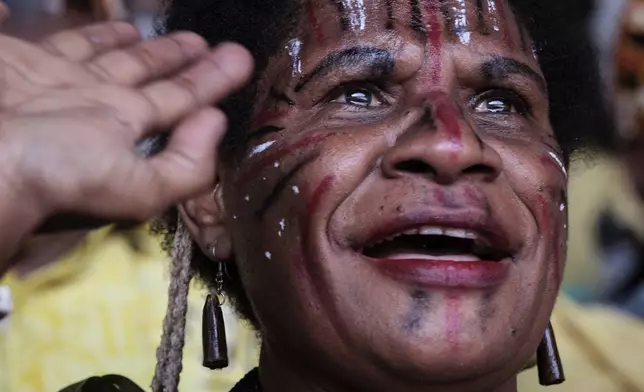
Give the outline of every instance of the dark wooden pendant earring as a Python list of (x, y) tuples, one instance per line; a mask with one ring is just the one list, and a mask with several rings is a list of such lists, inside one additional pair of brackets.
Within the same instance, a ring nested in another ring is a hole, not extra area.
[[(207, 297), (203, 310), (202, 329), (203, 361), (203, 366), (212, 369), (222, 369), (228, 366), (228, 356), (225, 327), (224, 319), (221, 307), (224, 303), (218, 299), (223, 296), (223, 262), (218, 260), (218, 270), (216, 278), (216, 293)], [(211, 253), (215, 254), (214, 247)]]
[(547, 386), (560, 384), (565, 381), (563, 366), (559, 354), (553, 329), (551, 323), (549, 323), (542, 340), (537, 349), (537, 363), (540, 385)]

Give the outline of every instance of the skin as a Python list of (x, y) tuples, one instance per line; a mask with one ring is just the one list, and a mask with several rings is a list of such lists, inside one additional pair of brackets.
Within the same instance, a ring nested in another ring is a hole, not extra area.
[[(515, 391), (515, 375), (533, 355), (547, 325), (561, 279), (566, 236), (566, 174), (548, 118), (547, 91), (528, 37), (522, 36), (510, 8), (498, 1), (478, 20), (474, 1), (447, 1), (443, 8), (421, 3), (413, 14), (407, 1), (364, 0), (365, 29), (352, 30), (350, 15), (343, 15), (333, 2), (311, 2), (292, 38), (300, 41), (300, 57), (293, 58), (293, 40), (284, 44), (287, 49), (272, 58), (261, 80), (253, 124), (235, 162), (221, 164), (216, 197), (207, 194), (184, 205), (181, 212), (206, 255), (214, 244), (218, 260), (235, 258), (262, 332), (261, 378), (265, 391)], [(489, 289), (464, 289), (411, 283), (385, 274), (354, 248), (378, 228), (401, 218), (413, 220), (420, 216), (448, 216), (465, 212), (468, 216), (483, 214), (512, 252), (508, 274)], [(344, 61), (313, 78), (306, 77), (329, 54), (353, 47), (374, 48)], [(464, 8), (471, 22), (458, 26), (451, 10)], [(457, 33), (470, 32), (468, 40)]]
[[(2, 72), (2, 98), (0, 102), (0, 155), (2, 162), (0, 173), (0, 276), (15, 265), (15, 254), (43, 223), (63, 213), (91, 217), (105, 222), (146, 221), (170, 206), (212, 187), (215, 176), (217, 146), (225, 128), (225, 116), (212, 106), (220, 99), (230, 94), (246, 82), (252, 70), (252, 61), (248, 52), (237, 45), (227, 44), (210, 50), (203, 39), (191, 33), (179, 33), (142, 43), (135, 27), (122, 23), (109, 23), (58, 33), (35, 45), (0, 34), (0, 68)], [(138, 155), (134, 147), (137, 140), (156, 129), (171, 129), (172, 135), (168, 148), (152, 158), (145, 159)]]
[[(81, 242), (88, 233), (87, 231), (67, 231), (51, 234), (32, 236), (22, 244), (19, 251), (8, 263), (15, 265), (14, 273), (21, 278), (25, 278), (35, 271), (54, 263)], [(10, 30), (8, 34), (34, 40), (40, 40), (48, 38), (41, 29), (46, 30), (48, 25), (67, 24), (88, 25), (93, 19), (92, 14), (74, 14), (62, 21), (52, 16), (48, 18), (39, 20), (39, 29), (30, 28), (26, 33), (17, 27), (17, 31)], [(0, 2), (0, 23), (10, 16), (10, 11), (4, 2)], [(133, 37), (137, 36), (128, 32)]]

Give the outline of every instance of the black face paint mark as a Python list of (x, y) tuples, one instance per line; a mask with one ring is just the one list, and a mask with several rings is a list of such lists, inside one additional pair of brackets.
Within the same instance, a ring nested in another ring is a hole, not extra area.
[(420, 0), (410, 0), (411, 14), (411, 19), (410, 28), (416, 32), (426, 36), (427, 32), (422, 17), (422, 13), (420, 4)]
[(387, 14), (386, 29), (393, 29), (394, 25), (393, 8), (393, 0), (386, 0), (386, 10)]
[(456, 40), (457, 38), (455, 27), (453, 24), (453, 18), (449, 10), (449, 6), (445, 0), (439, 0), (440, 6), (440, 11), (443, 16), (445, 29), (445, 33), (448, 39), (452, 42)]
[(259, 209), (254, 213), (257, 220), (261, 221), (267, 212), (279, 199), (280, 194), (284, 191), (291, 181), (297, 174), (301, 170), (307, 165), (315, 160), (319, 154), (315, 154), (300, 162), (285, 174), (277, 183), (270, 194), (266, 198)]
[(545, 79), (528, 65), (515, 59), (499, 56), (493, 56), (490, 60), (486, 61), (481, 67), (481, 72), (486, 80), (493, 82), (501, 82), (515, 74), (525, 77), (532, 80), (542, 92), (547, 93), (547, 85)]
[(487, 4), (482, 0), (477, 0), (476, 4), (477, 24), (477, 31), (484, 35), (489, 35), (490, 31), (487, 24), (485, 20), (485, 15), (487, 11)]
[(496, 314), (497, 309), (495, 305), (492, 300), (495, 292), (493, 291), (488, 291), (484, 293), (482, 298), (481, 309), (480, 307), (479, 316), (480, 326), (482, 333), (486, 333), (490, 320), (492, 320)]
[(420, 290), (416, 290), (411, 293), (412, 306), (410, 312), (403, 318), (403, 328), (409, 333), (414, 333), (420, 328), (430, 306), (430, 297), (427, 292)]
[(331, 0), (335, 6), (340, 16), (340, 20), (341, 28), (344, 32), (347, 30), (349, 26), (349, 22), (343, 2), (340, 0)]
[(395, 61), (393, 56), (388, 50), (372, 47), (353, 47), (341, 51), (332, 53), (328, 55), (309, 73), (303, 76), (294, 89), (295, 92), (299, 92), (315, 77), (322, 77), (327, 73), (337, 68), (342, 68), (351, 67), (355, 69), (360, 68), (364, 68), (369, 75), (363, 75), (370, 78), (379, 78), (391, 74), (395, 66)]

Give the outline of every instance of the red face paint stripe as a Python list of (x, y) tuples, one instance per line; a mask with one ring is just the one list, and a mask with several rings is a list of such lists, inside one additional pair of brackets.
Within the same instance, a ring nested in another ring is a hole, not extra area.
[(322, 181), (315, 190), (309, 203), (307, 209), (307, 219), (309, 220), (313, 217), (316, 212), (318, 208), (323, 196), (330, 190), (332, 183), (333, 185), (334, 177), (331, 175), (327, 175)]
[(265, 156), (260, 160), (254, 164), (250, 165), (239, 178), (236, 183), (239, 186), (243, 186), (261, 170), (279, 160), (304, 148), (310, 147), (312, 145), (320, 142), (333, 135), (328, 133), (324, 134), (310, 135), (290, 145), (280, 147), (272, 153)]
[(451, 142), (458, 146), (462, 145), (461, 133), (459, 121), (459, 113), (453, 102), (452, 103), (446, 93), (438, 91), (434, 91), (427, 94), (428, 99), (433, 102), (436, 120), (443, 125), (450, 142)]
[(321, 26), (315, 14), (315, 10), (310, 1), (308, 1), (306, 7), (307, 21), (312, 28), (315, 34), (315, 38), (318, 44), (324, 43), (325, 39)]
[(442, 65), (442, 42), (441, 38), (442, 34), (442, 27), (439, 15), (439, 7), (438, 0), (427, 0), (423, 2), (427, 27), (428, 41), (429, 46), (428, 50), (430, 65), (430, 80), (429, 82), (434, 89), (441, 81)]
[(454, 293), (446, 293), (445, 325), (447, 330), (446, 337), (451, 349), (455, 351), (458, 351), (460, 347), (460, 343), (461, 317), (460, 313), (461, 311), (461, 299)]

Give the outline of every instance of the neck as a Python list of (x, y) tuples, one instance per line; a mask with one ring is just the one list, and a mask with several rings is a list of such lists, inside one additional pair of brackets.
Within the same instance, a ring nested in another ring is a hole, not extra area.
[(26, 241), (19, 251), (11, 260), (11, 265), (14, 265), (13, 272), (17, 274), (19, 278), (25, 278), (41, 268), (51, 265), (57, 261), (81, 242), (88, 232), (84, 231), (74, 231), (69, 232), (34, 236)]
[[(374, 383), (369, 383), (363, 377), (360, 385), (356, 385), (356, 380), (360, 378), (355, 374), (349, 379), (339, 375), (334, 377), (323, 371), (318, 373), (314, 366), (310, 366), (312, 362), (310, 357), (304, 361), (282, 360), (283, 357), (271, 350), (263, 342), (260, 356), (259, 375), (262, 386), (262, 392), (361, 392), (365, 390), (374, 391), (429, 392), (517, 392), (516, 375), (499, 387), (481, 389), (480, 384), (471, 380), (459, 385), (443, 383), (425, 383), (421, 385), (416, 382), (406, 382), (402, 380), (380, 379)], [(329, 372), (330, 367), (325, 370)], [(380, 375), (385, 374), (384, 370)]]

